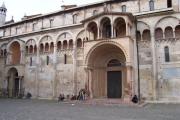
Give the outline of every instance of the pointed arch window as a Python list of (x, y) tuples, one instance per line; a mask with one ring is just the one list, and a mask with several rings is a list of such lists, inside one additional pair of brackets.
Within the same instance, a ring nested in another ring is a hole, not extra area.
[(164, 47), (165, 58), (165, 62), (170, 62), (169, 47), (167, 46)]
[(30, 66), (32, 66), (32, 57), (30, 57)]
[(46, 65), (49, 65), (49, 56), (47, 56), (46, 61)]

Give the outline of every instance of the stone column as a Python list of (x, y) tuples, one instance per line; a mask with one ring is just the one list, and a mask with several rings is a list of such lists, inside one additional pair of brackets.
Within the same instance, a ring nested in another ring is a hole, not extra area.
[(97, 30), (98, 28), (97, 39), (100, 39), (100, 27), (98, 23)]
[(111, 38), (114, 38), (114, 29), (113, 22), (111, 22)]
[(154, 100), (157, 100), (157, 70), (156, 55), (155, 41), (154, 36), (154, 30), (155, 29), (151, 28), (151, 42), (152, 54), (152, 58), (153, 62), (152, 60), (153, 65), (152, 63), (153, 71), (153, 79), (152, 83), (153, 81), (153, 87), (152, 85), (153, 91), (153, 96)]
[(173, 38), (175, 38), (176, 37), (175, 32), (175, 28), (173, 28)]

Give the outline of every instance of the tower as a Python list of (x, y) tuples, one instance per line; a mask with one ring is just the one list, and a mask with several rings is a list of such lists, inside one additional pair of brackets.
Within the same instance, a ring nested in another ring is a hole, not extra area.
[(6, 14), (7, 10), (4, 3), (3, 3), (1, 7), (0, 8), (0, 26), (4, 24), (6, 19)]

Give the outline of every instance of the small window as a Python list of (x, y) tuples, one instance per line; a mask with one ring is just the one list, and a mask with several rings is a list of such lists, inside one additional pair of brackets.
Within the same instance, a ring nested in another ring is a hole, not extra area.
[(53, 27), (53, 21), (55, 20), (51, 19), (50, 20), (50, 28)]
[(64, 64), (67, 64), (67, 56), (68, 55), (64, 54)]
[(49, 56), (47, 56), (46, 63), (48, 66), (49, 64)]
[(167, 7), (170, 8), (172, 7), (172, 0), (167, 0)]
[(7, 35), (6, 34), (6, 30), (3, 31), (3, 36)]
[(97, 15), (97, 10), (94, 10), (93, 13), (93, 15)]
[(32, 57), (30, 57), (30, 66), (32, 66)]
[(150, 0), (149, 3), (150, 11), (153, 11), (154, 9), (154, 0)]
[(18, 28), (16, 28), (15, 31), (16, 35), (18, 32)]
[(164, 49), (165, 57), (165, 62), (170, 62), (169, 47), (167, 45)]
[(74, 14), (73, 17), (73, 24), (76, 24), (77, 22), (77, 14)]
[(122, 12), (126, 12), (126, 5), (123, 5), (122, 8)]
[(33, 23), (32, 26), (32, 31), (35, 31), (36, 23)]

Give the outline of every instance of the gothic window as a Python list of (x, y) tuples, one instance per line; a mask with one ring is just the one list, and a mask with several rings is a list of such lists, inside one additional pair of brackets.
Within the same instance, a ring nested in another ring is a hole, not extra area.
[(176, 25), (175, 32), (175, 36), (176, 38), (180, 38), (180, 25), (178, 25), (177, 27)]
[(167, 46), (164, 47), (165, 58), (165, 62), (170, 62), (169, 47)]
[(47, 42), (45, 45), (45, 51), (48, 52), (49, 50), (49, 44)]
[(64, 40), (63, 43), (63, 49), (67, 49), (68, 43), (67, 45), (67, 40)]
[(147, 29), (143, 31), (142, 35), (142, 39), (145, 41), (150, 41), (151, 40), (150, 31), (151, 30), (147, 30)]
[(29, 52), (28, 47), (28, 46), (26, 46), (26, 54), (28, 54), (28, 50)]
[(69, 49), (73, 49), (73, 40), (71, 40), (73, 39), (69, 40)]
[(156, 28), (155, 31), (155, 38), (156, 40), (163, 39), (163, 30), (160, 28)]
[(34, 46), (30, 45), (29, 52), (31, 55), (33, 52), (33, 47)]
[(34, 53), (37, 53), (37, 46), (35, 44), (34, 49)]
[(150, 0), (149, 3), (150, 11), (153, 11), (154, 9), (154, 0)]
[(79, 37), (79, 39), (77, 39), (77, 48), (81, 48), (82, 46), (82, 41)]
[(123, 5), (122, 8), (122, 12), (126, 12), (126, 5)]
[(172, 7), (172, 0), (167, 0), (167, 7), (170, 8)]
[(54, 50), (54, 44), (55, 43), (51, 42), (50, 47), (50, 52), (52, 52), (53, 54)]
[(30, 57), (30, 66), (32, 66), (32, 57)]
[(168, 26), (170, 27), (166, 27), (165, 30), (165, 37), (166, 39), (173, 38), (173, 31), (172, 27)]
[(64, 54), (64, 64), (67, 64), (67, 56), (68, 55)]
[(44, 46), (42, 42), (40, 45), (40, 53), (43, 53), (44, 51)]
[(46, 61), (46, 65), (49, 65), (49, 56), (47, 56)]
[(58, 41), (57, 45), (57, 49), (60, 50), (61, 50), (61, 41)]

